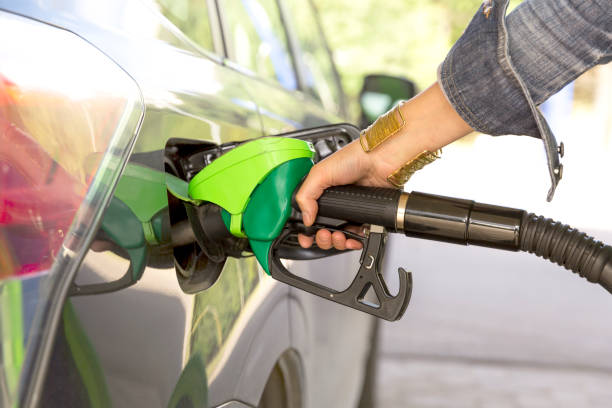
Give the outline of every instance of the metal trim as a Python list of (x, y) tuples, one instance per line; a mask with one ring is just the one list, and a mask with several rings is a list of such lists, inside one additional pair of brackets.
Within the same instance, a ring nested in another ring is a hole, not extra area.
[(398, 206), (396, 220), (396, 231), (401, 232), (404, 228), (404, 224), (406, 208), (409, 195), (408, 193), (402, 193), (398, 201)]

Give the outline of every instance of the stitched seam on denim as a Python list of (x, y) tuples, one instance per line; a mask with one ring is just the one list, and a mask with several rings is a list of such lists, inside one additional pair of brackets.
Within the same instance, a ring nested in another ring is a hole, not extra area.
[(441, 63), (438, 67), (436, 80), (441, 90), (449, 105), (453, 106), (453, 102), (447, 93), (447, 91), (444, 85), (444, 81), (442, 77), (442, 69), (443, 63)]
[[(443, 80), (449, 85), (450, 92), (449, 95), (452, 99), (457, 110), (463, 114), (467, 118), (474, 123), (480, 128), (482, 127), (481, 124), (473, 114), (469, 110), (463, 101), (461, 96), (460, 96), (458, 88), (455, 82), (452, 74), (451, 74)], [(449, 61), (449, 70), (452, 71), (452, 61)]]
[(478, 131), (487, 134), (491, 133), (488, 127), (483, 124), (469, 108), (463, 99), (454, 79), (453, 70), (453, 60), (454, 52), (451, 51), (448, 59), (449, 63), (448, 69), (450, 73), (447, 77), (446, 81), (448, 82), (453, 91), (449, 96), (453, 98), (456, 106), (465, 116), (469, 118), (479, 127)]
[(559, 162), (559, 153), (553, 150), (557, 144), (555, 136), (539, 110), (535, 105), (529, 91), (511, 63), (508, 29), (506, 24), (505, 13), (508, 4), (508, 0), (503, 0), (504, 6), (498, 16), (500, 17), (498, 31), (498, 52), (503, 46), (503, 58), (499, 64), (507, 63), (506, 67), (513, 73), (516, 80), (518, 82), (536, 123), (538, 131), (543, 142), (546, 154), (547, 164), (550, 179), (552, 184), (548, 194), (547, 200), (550, 201), (559, 180), (558, 174), (555, 174), (555, 167)]
[[(498, 31), (498, 44), (497, 51), (499, 64), (506, 75), (512, 79), (517, 83), (522, 94), (528, 105), (537, 127), (541, 138), (544, 139), (546, 133), (538, 115), (536, 111), (536, 107), (532, 97), (528, 89), (518, 74), (511, 62), (511, 58), (509, 50), (509, 37), (505, 19), (504, 16), (504, 12), (500, 12), (500, 16)], [(504, 2), (507, 7), (507, 0)]]

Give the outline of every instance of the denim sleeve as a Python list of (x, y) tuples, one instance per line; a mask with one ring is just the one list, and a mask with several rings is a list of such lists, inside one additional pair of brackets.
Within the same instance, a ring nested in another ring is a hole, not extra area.
[(547, 155), (549, 169), (553, 185), (549, 194), (549, 201), (562, 174), (556, 141), (537, 106), (588, 69), (598, 64), (603, 64), (612, 60), (612, 0), (526, 0), (506, 17), (507, 0), (485, 0), (461, 37), (453, 47), (439, 68), (438, 81), (448, 100), (462, 118), (475, 130), (492, 135), (526, 135), (542, 138)]
[[(534, 103), (538, 105), (594, 65), (606, 63), (612, 59), (612, 0), (525, 0), (506, 19), (510, 63), (528, 90)], [(517, 134), (541, 137), (520, 85), (509, 70), (500, 54), (498, 39), (498, 23), (493, 15), (486, 16), (482, 6), (462, 36), (451, 50), (439, 69), (439, 82), (448, 99), (463, 119), (476, 130), (491, 135)], [(496, 0), (492, 5), (499, 7), (502, 1)]]

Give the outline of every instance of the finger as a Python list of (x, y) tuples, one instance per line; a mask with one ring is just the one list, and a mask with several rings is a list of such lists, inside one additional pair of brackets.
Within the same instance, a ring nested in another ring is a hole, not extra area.
[(330, 249), (331, 249), (332, 245), (332, 235), (329, 230), (322, 229), (317, 231), (315, 239), (318, 247), (325, 250)]
[(331, 236), (333, 247), (338, 250), (345, 250), (346, 248), (346, 238), (344, 234), (340, 231), (334, 231)]
[(296, 195), (296, 200), (301, 211), (304, 225), (311, 226), (314, 222), (318, 209), (317, 200), (329, 185), (323, 176), (321, 176), (319, 172), (313, 168), (313, 170), (308, 175)]
[(314, 239), (313, 237), (302, 234), (298, 234), (298, 241), (301, 247), (306, 248), (310, 248), (312, 245), (314, 241)]
[[(358, 250), (363, 248), (363, 246), (361, 242), (354, 239), (347, 239), (346, 242), (346, 248), (349, 249), (354, 250)], [(350, 232), (352, 232), (361, 236), (364, 236), (364, 231), (363, 226), (351, 225), (349, 225), (344, 229)]]
[(347, 239), (346, 242), (346, 247), (347, 249), (356, 250), (362, 249), (363, 247), (362, 243), (356, 240), (352, 239)]
[(364, 226), (350, 225), (344, 228), (347, 231), (357, 234), (361, 236), (364, 236)]

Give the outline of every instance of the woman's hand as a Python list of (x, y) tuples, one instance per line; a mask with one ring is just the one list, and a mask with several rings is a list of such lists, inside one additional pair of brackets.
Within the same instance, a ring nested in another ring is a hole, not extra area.
[[(313, 224), (318, 210), (317, 200), (326, 188), (338, 185), (354, 184), (370, 186), (393, 187), (386, 181), (389, 175), (424, 151), (434, 151), (473, 131), (453, 109), (436, 83), (423, 92), (401, 106), (402, 115), (406, 123), (399, 131), (370, 152), (364, 152), (358, 139), (315, 165), (310, 172), (296, 195), (296, 199), (303, 215), (304, 225), (309, 226)], [(331, 233), (327, 230), (319, 230), (315, 237), (317, 245), (323, 249), (335, 248), (339, 250), (361, 248), (361, 243), (352, 239), (347, 240), (344, 234), (340, 232)], [(298, 238), (301, 247), (308, 248), (313, 244), (313, 238), (300, 234)]]
[[(379, 158), (363, 151), (358, 139), (314, 166), (305, 180), (296, 196), (296, 200), (302, 211), (303, 221), (306, 226), (312, 225), (318, 211), (317, 200), (326, 188), (338, 185), (353, 184), (373, 186), (393, 187), (385, 179), (394, 169), (394, 163), (374, 160)], [(361, 243), (352, 239), (347, 239), (343, 233), (337, 231), (332, 234), (327, 230), (319, 230), (316, 235), (316, 241), (318, 246), (323, 249), (329, 249), (333, 247), (340, 250), (349, 249), (361, 249)], [(311, 246), (314, 238), (301, 234), (297, 237), (301, 246), (306, 248)], [(351, 229), (355, 232), (360, 231), (357, 229)]]

